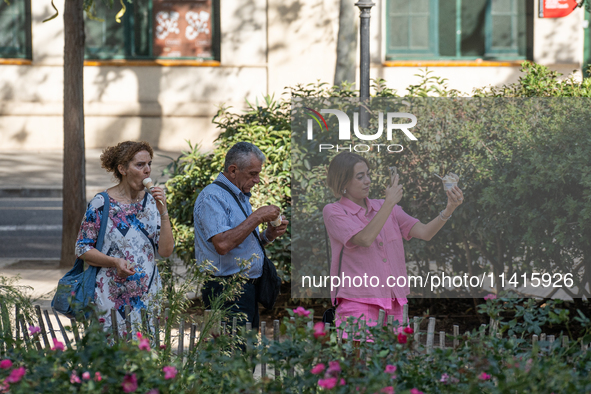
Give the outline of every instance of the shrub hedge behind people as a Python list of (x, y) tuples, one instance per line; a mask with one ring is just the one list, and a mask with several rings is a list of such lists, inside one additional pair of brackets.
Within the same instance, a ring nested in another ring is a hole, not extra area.
[[(399, 155), (367, 156), (376, 169), (396, 165), (401, 171), (401, 181), (405, 186), (405, 195), (401, 204), (408, 213), (425, 221), (435, 217), (444, 199), (440, 182), (431, 174), (452, 171), (460, 174), (466, 202), (440, 234), (428, 244), (419, 240), (411, 240), (407, 249), (407, 261), (416, 261), (421, 266), (433, 261), (499, 273), (503, 264), (512, 261), (580, 268), (591, 258), (591, 206), (586, 202), (591, 192), (590, 166), (587, 159), (591, 154), (590, 124), (582, 119), (568, 124), (580, 126), (563, 129), (564, 119), (554, 119), (542, 125), (524, 118), (518, 109), (511, 109), (506, 100), (544, 96), (538, 104), (566, 114), (570, 105), (584, 115), (591, 95), (591, 78), (579, 82), (573, 77), (561, 80), (559, 74), (539, 65), (524, 62), (519, 82), (499, 87), (485, 87), (473, 90), (471, 96), (504, 103), (492, 107), (499, 115), (494, 125), (486, 125), (476, 119), (449, 119), (448, 123), (427, 127), (411, 150)], [(212, 154), (200, 155), (195, 145), (170, 166), (172, 178), (167, 184), (178, 255), (189, 265), (194, 255), (192, 206), (200, 190), (212, 181), (221, 169), (225, 153), (234, 142), (242, 140), (256, 143), (270, 160), (263, 170), (261, 185), (254, 190), (253, 207), (271, 203), (279, 205), (289, 220), (292, 194), (316, 196), (318, 201), (333, 201), (324, 185), (325, 166), (332, 156), (321, 157), (311, 151), (299, 151), (300, 147), (293, 147), (293, 156), (299, 159), (292, 163), (291, 149), (290, 97), (277, 99), (267, 97), (263, 104), (249, 104), (249, 110), (241, 114), (222, 107), (214, 119), (221, 132)], [(446, 111), (462, 93), (447, 88), (445, 80), (426, 72), (419, 83), (408, 88), (407, 98), (448, 97), (436, 111)], [(357, 94), (349, 86), (333, 87), (323, 84), (291, 87), (291, 97), (353, 97)], [(285, 236), (270, 247), (270, 255), (285, 280), (290, 280), (290, 236)], [(373, 84), (374, 97), (397, 97), (397, 92), (387, 88), (383, 79)], [(306, 264), (326, 266), (325, 257), (320, 253), (311, 254)], [(300, 220), (317, 219), (322, 207), (311, 206)], [(580, 272), (583, 283), (590, 282), (591, 272)], [(373, 181), (385, 185), (386, 177), (379, 173)], [(477, 268), (483, 260), (488, 264), (482, 268)]]

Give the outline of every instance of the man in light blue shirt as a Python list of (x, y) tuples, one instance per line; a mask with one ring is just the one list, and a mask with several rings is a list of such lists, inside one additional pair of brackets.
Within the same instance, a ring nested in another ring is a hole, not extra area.
[[(245, 284), (242, 295), (234, 302), (228, 305), (232, 311), (245, 313), (248, 321), (252, 323), (253, 329), (258, 328), (259, 324), (258, 304), (255, 297), (255, 288), (257, 280), (262, 274), (263, 254), (258, 237), (265, 246), (286, 232), (288, 221), (283, 218), (281, 225), (276, 227), (268, 225), (265, 231), (259, 234), (257, 227), (263, 223), (268, 223), (278, 218), (280, 211), (277, 206), (271, 205), (262, 207), (253, 212), (250, 202), (251, 190), (260, 180), (259, 175), (266, 157), (255, 145), (245, 142), (239, 142), (232, 147), (226, 155), (223, 172), (215, 179), (229, 190), (217, 184), (210, 184), (201, 191), (194, 206), (195, 252), (197, 262), (210, 261), (217, 270), (214, 275), (218, 277), (229, 277), (241, 271), (237, 262), (248, 259), (252, 264), (247, 272), (249, 279)], [(206, 308), (211, 307), (211, 297), (217, 296), (224, 288), (216, 281), (209, 281), (204, 284), (202, 291), (203, 301)], [(241, 206), (237, 202), (230, 192), (234, 194)]]

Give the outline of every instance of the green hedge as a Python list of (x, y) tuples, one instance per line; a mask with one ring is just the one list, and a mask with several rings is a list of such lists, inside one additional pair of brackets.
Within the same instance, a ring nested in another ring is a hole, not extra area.
[[(408, 154), (368, 157), (376, 169), (393, 164), (400, 168), (405, 186), (405, 195), (400, 203), (407, 212), (425, 222), (435, 217), (446, 201), (439, 182), (431, 173), (442, 174), (452, 170), (462, 176), (461, 186), (467, 198), (448, 225), (429, 243), (414, 239), (405, 246), (407, 261), (467, 264), (478, 270), (483, 258), (495, 272), (509, 262), (534, 262), (562, 266), (587, 265), (591, 254), (591, 169), (588, 159), (591, 155), (591, 136), (589, 125), (583, 120), (564, 129), (565, 119), (553, 119), (535, 127), (523, 115), (536, 110), (534, 101), (528, 101), (526, 109), (511, 108), (506, 98), (546, 97), (548, 106), (558, 113), (572, 104), (580, 114), (587, 114), (591, 80), (559, 79), (559, 75), (539, 65), (524, 62), (519, 82), (501, 87), (476, 88), (470, 96), (486, 99), (504, 98), (503, 103), (492, 107), (500, 116), (493, 124), (486, 124), (475, 118), (449, 119), (449, 124), (429, 125)], [(325, 168), (330, 157), (321, 158), (311, 152), (293, 149), (298, 161), (291, 164), (290, 98), (275, 100), (268, 97), (263, 105), (251, 105), (248, 112), (240, 114), (222, 108), (214, 120), (221, 130), (214, 153), (206, 156), (197, 154), (195, 148), (180, 158), (167, 185), (178, 255), (188, 264), (194, 258), (192, 208), (199, 191), (213, 180), (220, 170), (225, 152), (235, 142), (242, 140), (256, 143), (269, 158), (270, 165), (264, 167), (263, 184), (254, 189), (253, 205), (279, 204), (290, 219), (291, 186), (295, 195), (307, 194), (327, 203), (334, 200), (324, 186)], [(426, 72), (419, 84), (409, 87), (408, 99), (426, 97), (460, 97), (460, 92), (448, 89), (445, 80)], [(293, 87), (290, 91), (291, 97), (354, 97), (357, 93), (346, 86), (338, 87), (317, 84)], [(271, 256), (287, 281), (290, 277), (290, 232), (272, 246)], [(396, 92), (386, 88), (383, 79), (373, 84), (374, 97), (397, 97)], [(322, 253), (311, 253), (309, 264), (327, 265)], [(433, 111), (443, 111), (447, 105), (453, 107), (456, 101), (448, 99)], [(321, 206), (307, 211), (308, 216), (318, 218)], [(591, 273), (581, 273), (583, 283), (590, 282)], [(380, 187), (374, 187), (374, 198), (380, 198)], [(387, 181), (383, 176), (376, 179), (378, 185)], [(295, 177), (293, 186), (289, 170)]]

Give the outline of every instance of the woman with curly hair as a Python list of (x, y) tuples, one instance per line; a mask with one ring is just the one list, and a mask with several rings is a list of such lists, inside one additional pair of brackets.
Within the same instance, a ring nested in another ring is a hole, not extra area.
[(151, 173), (153, 150), (147, 142), (126, 141), (105, 149), (101, 156), (102, 167), (113, 174), (119, 184), (106, 190), (109, 197), (109, 215), (102, 251), (95, 248), (105, 201), (103, 195), (97, 194), (91, 201), (83, 219), (76, 244), (76, 255), (90, 265), (101, 268), (96, 277), (96, 282), (94, 303), (100, 311), (108, 311), (113, 308), (117, 311), (117, 322), (112, 322), (109, 312), (103, 318), (105, 331), (116, 323), (120, 336), (125, 329), (125, 306), (129, 305), (131, 312), (130, 316), (133, 324), (138, 328), (141, 321), (141, 309), (150, 308), (158, 302), (157, 297), (161, 289), (161, 280), (155, 261), (156, 252), (162, 257), (168, 257), (173, 253), (174, 243), (164, 190), (159, 187), (152, 188), (150, 193), (146, 191), (143, 182)]

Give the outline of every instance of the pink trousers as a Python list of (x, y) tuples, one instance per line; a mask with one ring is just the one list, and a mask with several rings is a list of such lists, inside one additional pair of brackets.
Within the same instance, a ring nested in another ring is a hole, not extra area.
[[(379, 311), (382, 308), (376, 305), (363, 303), (348, 299), (338, 299), (338, 304), (336, 309), (335, 318), (336, 328), (340, 327), (341, 323), (346, 323), (349, 317), (354, 317), (355, 319), (354, 327), (357, 327), (357, 321), (361, 320), (365, 321), (366, 326), (372, 327), (378, 325)], [(387, 325), (388, 320), (388, 316), (394, 316), (394, 320), (398, 320), (399, 324), (398, 329), (398, 333), (402, 332), (404, 325), (408, 323), (403, 321), (403, 306), (399, 303), (397, 299), (392, 299), (392, 308), (388, 309), (385, 309), (385, 316), (383, 325)], [(343, 332), (343, 339), (347, 339), (348, 337), (346, 332)], [(355, 331), (355, 337), (358, 337), (358, 331)], [(367, 340), (372, 341), (369, 337)]]

